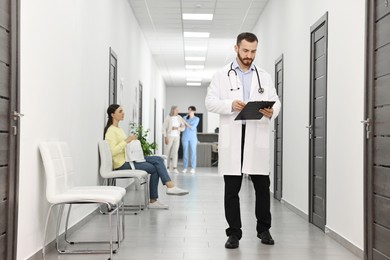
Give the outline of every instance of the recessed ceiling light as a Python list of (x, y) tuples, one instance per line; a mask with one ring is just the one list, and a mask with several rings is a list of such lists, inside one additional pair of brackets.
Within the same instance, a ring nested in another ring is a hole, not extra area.
[(185, 57), (185, 60), (188, 61), (205, 61), (205, 57)]
[(199, 82), (187, 82), (186, 85), (189, 86), (201, 86), (201, 83)]
[(186, 69), (204, 69), (204, 65), (186, 65)]
[(183, 13), (182, 16), (183, 20), (213, 20), (213, 14), (201, 14), (187, 13)]
[(185, 51), (207, 51), (207, 46), (185, 46)]
[(184, 37), (202, 38), (208, 38), (210, 37), (210, 33), (208, 32), (184, 32)]

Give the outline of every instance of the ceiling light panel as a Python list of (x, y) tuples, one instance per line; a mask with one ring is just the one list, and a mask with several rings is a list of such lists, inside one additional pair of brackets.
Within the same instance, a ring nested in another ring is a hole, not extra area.
[(207, 14), (191, 13), (183, 13), (182, 16), (183, 20), (209, 20), (207, 21), (213, 20), (213, 14)]
[(187, 82), (187, 84), (185, 85), (190, 86), (201, 86), (201, 83), (199, 82)]
[(209, 39), (211, 38), (183, 38), (184, 40), (184, 46), (208, 46), (209, 44)]

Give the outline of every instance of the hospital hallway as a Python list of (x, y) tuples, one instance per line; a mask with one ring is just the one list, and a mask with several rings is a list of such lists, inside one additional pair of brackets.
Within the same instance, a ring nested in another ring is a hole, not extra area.
[[(170, 174), (174, 182), (180, 187), (189, 189), (190, 194), (186, 196), (166, 196), (164, 187), (160, 184), (159, 189), (160, 200), (169, 205), (169, 210), (145, 210), (138, 215), (126, 215), (126, 237), (119, 250), (112, 260), (151, 260), (155, 259), (164, 260), (283, 260), (355, 260), (360, 259), (338, 243), (321, 230), (308, 222), (307, 220), (293, 212), (282, 203), (271, 197), (272, 227), (270, 231), (275, 241), (275, 246), (263, 245), (256, 236), (254, 210), (254, 191), (250, 179), (244, 177), (240, 194), (243, 235), (238, 249), (225, 249), (224, 245), (227, 238), (225, 234), (226, 222), (224, 217), (223, 202), (223, 178), (217, 174), (217, 167), (202, 167), (197, 169), (196, 174)], [(101, 215), (96, 215), (78, 231), (83, 234), (83, 238), (93, 238), (107, 236), (107, 229), (102, 228), (106, 223), (107, 216)], [(90, 259), (96, 260), (107, 259), (107, 255), (59, 255), (52, 247), (47, 254), (46, 260), (60, 259), (62, 260), (75, 259), (81, 260)], [(70, 238), (77, 238), (76, 234)]]

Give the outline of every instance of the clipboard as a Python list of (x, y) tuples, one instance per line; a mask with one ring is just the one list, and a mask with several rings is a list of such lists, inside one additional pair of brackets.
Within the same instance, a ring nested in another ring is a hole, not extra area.
[(275, 102), (276, 101), (251, 101), (250, 103), (249, 101), (236, 117), (234, 120), (257, 120), (262, 118), (263, 114), (259, 112), (259, 109), (272, 107)]

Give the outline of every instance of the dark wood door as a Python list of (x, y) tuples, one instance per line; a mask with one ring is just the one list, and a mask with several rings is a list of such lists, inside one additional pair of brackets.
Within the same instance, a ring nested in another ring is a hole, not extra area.
[(17, 101), (17, 66), (18, 16), (17, 17), (18, 10), (17, 1), (5, 0), (0, 0), (0, 259), (15, 259), (16, 255), (16, 223), (17, 211), (16, 207), (17, 181), (17, 168), (16, 160), (18, 124), (19, 116), (16, 109)]
[(282, 161), (283, 151), (282, 153), (283, 145), (283, 54), (275, 61), (275, 87), (281, 103), (282, 104), (282, 108), (278, 116), (275, 121), (274, 126), (274, 136), (275, 140), (274, 149), (274, 198), (281, 201), (282, 195), (282, 172), (283, 168), (282, 165)]
[(138, 125), (142, 126), (143, 120), (142, 122), (143, 116), (143, 85), (141, 81), (139, 81), (138, 96), (138, 102), (137, 100), (138, 106)]
[(118, 103), (117, 90), (117, 79), (118, 63), (118, 59), (116, 54), (112, 49), (110, 46), (109, 66), (109, 105), (112, 104), (116, 104)]
[(389, 1), (383, 0), (367, 0), (367, 33), (368, 37), (366, 57), (367, 64), (366, 77), (366, 107), (365, 134), (365, 236), (365, 259), (373, 260), (390, 260), (390, 144), (390, 12)]
[(327, 13), (317, 21), (311, 28), (311, 54), (310, 99), (310, 104), (309, 149), (309, 221), (324, 231), (326, 222), (326, 130), (327, 76)]

